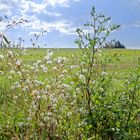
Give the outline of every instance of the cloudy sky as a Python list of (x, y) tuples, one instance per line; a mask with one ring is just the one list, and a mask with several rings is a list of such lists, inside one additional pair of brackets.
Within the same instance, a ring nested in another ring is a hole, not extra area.
[[(111, 16), (112, 18), (111, 22), (122, 25), (121, 26), (120, 30), (112, 33), (110, 39), (114, 39), (119, 40), (128, 48), (135, 48), (140, 49), (140, 0), (0, 0), (0, 16), (4, 15), (6, 14), (9, 20), (11, 19), (15, 19), (17, 20), (22, 17), (28, 20), (28, 22), (21, 26), (19, 26), (13, 29), (9, 30), (7, 34), (8, 38), (12, 40), (16, 40), (20, 37), (26, 40), (26, 44), (30, 44), (29, 42), (31, 38), (33, 38), (34, 33), (37, 33), (41, 31), (41, 28), (46, 29), (47, 31), (46, 35), (39, 39), (40, 45), (47, 44), (48, 47), (75, 47), (74, 41), (77, 37), (75, 31), (77, 27), (82, 27), (83, 24), (90, 20), (90, 11), (93, 5), (95, 6), (97, 12), (102, 13), (108, 16)], [(7, 20), (0, 23), (0, 31), (2, 31), (6, 25)]]

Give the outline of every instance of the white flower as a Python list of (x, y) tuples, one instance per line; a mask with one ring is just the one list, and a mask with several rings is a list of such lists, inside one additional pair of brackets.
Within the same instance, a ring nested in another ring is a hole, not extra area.
[(17, 65), (15, 66), (20, 66), (22, 62), (21, 60), (17, 60), (15, 64)]
[(76, 66), (72, 65), (71, 64), (70, 69), (74, 69), (75, 67)]
[(16, 73), (20, 76), (22, 76), (22, 73), (19, 71)]
[(37, 64), (40, 64), (41, 62), (41, 60), (39, 60), (38, 59)]
[(38, 80), (34, 80), (35, 86), (45, 85), (44, 84), (44, 82)]
[(21, 90), (25, 92), (26, 90), (27, 92), (29, 88), (28, 87), (28, 86), (26, 86)]
[(70, 86), (66, 84), (63, 83), (62, 85), (63, 87), (68, 89)]
[(53, 62), (51, 61), (47, 61), (47, 64), (51, 64)]
[(62, 74), (58, 77), (63, 78), (64, 78), (64, 75)]
[(38, 95), (39, 93), (39, 91), (37, 90), (32, 90), (31, 95), (34, 96)]
[(44, 67), (42, 68), (44, 73), (46, 73), (48, 71), (47, 67)]
[(47, 52), (47, 54), (44, 58), (45, 61), (51, 61), (53, 53), (53, 51), (52, 53), (49, 49)]
[(15, 90), (15, 86), (11, 86), (11, 89), (14, 90)]
[(51, 88), (50, 85), (46, 85), (46, 89), (50, 89)]
[(92, 84), (95, 84), (96, 81), (94, 80), (93, 79)]
[(83, 73), (87, 73), (89, 71), (87, 69), (83, 69)]
[(67, 73), (67, 70), (63, 70), (63, 73)]
[(0, 75), (3, 75), (3, 73), (4, 72), (0, 71)]
[(45, 61), (49, 61), (50, 59), (50, 57), (49, 56), (45, 56), (44, 59)]
[(4, 56), (2, 55), (0, 55), (0, 61), (3, 60)]
[(71, 85), (75, 84), (73, 83), (75, 82), (70, 82)]
[(22, 122), (18, 122), (18, 126), (21, 127), (25, 124)]
[(12, 51), (8, 51), (7, 54), (8, 57), (13, 57), (14, 56)]
[(35, 63), (32, 65), (36, 68), (38, 68), (38, 64), (36, 63)]
[(31, 84), (31, 81), (28, 79), (26, 79), (26, 83), (29, 84)]
[(42, 68), (45, 67), (45, 65), (40, 65), (40, 68), (44, 69)]
[(8, 76), (9, 81), (10, 79), (14, 79), (10, 76)]
[(81, 64), (82, 66), (86, 64), (85, 62), (81, 62)]
[(108, 74), (104, 71), (100, 74), (103, 75), (104, 75), (104, 76)]
[(15, 82), (15, 87), (20, 88), (21, 88), (21, 86), (19, 82)]
[(86, 82), (86, 78), (85, 75), (81, 74), (80, 73), (79, 79), (83, 82), (81, 83), (85, 83)]
[(57, 57), (55, 60), (56, 64), (57, 62), (58, 64), (67, 62), (67, 58), (63, 57)]
[(57, 69), (56, 65), (54, 68), (53, 66), (53, 70), (56, 71)]

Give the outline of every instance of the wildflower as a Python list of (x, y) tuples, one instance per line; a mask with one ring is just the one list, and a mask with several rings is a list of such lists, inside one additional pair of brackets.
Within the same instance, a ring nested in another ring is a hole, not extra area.
[(26, 86), (21, 90), (25, 92), (29, 90), (28, 86)]
[(51, 61), (47, 61), (47, 64), (51, 64), (53, 62)]
[(62, 84), (63, 87), (68, 89), (69, 87), (70, 86), (66, 84)]
[(46, 85), (46, 89), (50, 89), (51, 88), (50, 85)]
[(30, 79), (26, 79), (26, 83), (28, 84), (32, 84), (31, 83)]
[(89, 71), (87, 69), (83, 69), (83, 73), (87, 73)]
[(11, 86), (11, 89), (14, 90), (15, 90), (15, 86)]
[(73, 85), (74, 83), (75, 82), (70, 82), (70, 85)]
[(67, 70), (63, 70), (63, 73), (67, 73)]
[(58, 64), (63, 63), (67, 61), (67, 58), (63, 57), (59, 57), (55, 59), (55, 62)]
[(21, 66), (22, 61), (21, 60), (17, 60), (15, 64), (16, 64), (17, 67)]
[(67, 115), (69, 118), (72, 114), (72, 112), (68, 112)]
[(53, 70), (56, 71), (57, 69), (57, 67), (53, 67)]
[(18, 122), (18, 126), (21, 127), (25, 124), (22, 122)]
[(34, 67), (32, 68), (36, 67), (34, 68), (38, 68), (38, 64), (36, 63), (33, 64)]
[(3, 60), (4, 56), (2, 55), (0, 55), (0, 61)]
[(81, 83), (85, 83), (86, 82), (86, 78), (85, 75), (81, 74), (80, 73), (79, 79), (83, 82)]
[(104, 76), (108, 74), (104, 71), (100, 74), (103, 75), (104, 75)]
[(94, 80), (93, 79), (92, 84), (95, 84), (96, 81)]
[(44, 73), (46, 73), (48, 71), (47, 67), (44, 67), (42, 68)]
[(4, 74), (2, 73), (4, 72), (0, 71), (0, 76)]
[(16, 73), (20, 76), (22, 76), (22, 73), (19, 71)]
[(8, 76), (9, 81), (10, 79), (14, 79), (10, 76)]
[(64, 78), (64, 75), (62, 74), (61, 73), (60, 78)]
[(33, 96), (37, 96), (38, 93), (39, 95), (39, 91), (37, 90), (32, 90), (31, 95)]
[(14, 56), (12, 51), (8, 51), (7, 54), (8, 57), (13, 57)]
[(72, 65), (71, 64), (70, 69), (74, 69), (75, 67), (76, 66)]
[(81, 62), (81, 64), (83, 67), (86, 63), (85, 62)]
[(44, 69), (42, 68), (45, 67), (45, 65), (40, 65), (40, 68)]
[(52, 53), (49, 49), (47, 52), (47, 54), (44, 58), (45, 61), (51, 61), (52, 55), (53, 55), (53, 51)]
[(37, 64), (40, 64), (41, 62), (41, 60), (39, 60), (38, 59)]
[(44, 84), (44, 82), (38, 80), (34, 80), (35, 86), (45, 85)]
[(21, 86), (19, 82), (15, 82), (15, 87), (20, 88), (21, 88)]

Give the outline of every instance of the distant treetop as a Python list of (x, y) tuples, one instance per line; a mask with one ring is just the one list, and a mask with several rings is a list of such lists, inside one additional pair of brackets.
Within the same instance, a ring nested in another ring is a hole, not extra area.
[(121, 45), (120, 41), (113, 41), (115, 40), (111, 41), (107, 43), (106, 42), (104, 48), (118, 48), (125, 49), (126, 48), (122, 43)]

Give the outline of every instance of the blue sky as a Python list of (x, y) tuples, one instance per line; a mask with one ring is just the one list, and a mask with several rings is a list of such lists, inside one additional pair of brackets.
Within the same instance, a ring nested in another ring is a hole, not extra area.
[[(47, 29), (47, 34), (38, 40), (43, 48), (46, 43), (48, 47), (75, 47), (74, 41), (77, 37), (75, 31), (77, 27), (82, 27), (84, 23), (90, 20), (90, 12), (93, 5), (95, 6), (97, 12), (102, 13), (108, 16), (112, 16), (111, 23), (121, 24), (121, 28), (117, 32), (113, 32), (110, 37), (110, 39), (114, 39), (118, 40), (122, 43), (128, 48), (135, 48), (140, 49), (140, 0), (0, 0), (0, 14), (2, 15), (6, 14), (9, 19), (14, 19), (18, 20), (22, 17), (28, 20), (28, 22), (21, 26), (19, 26), (11, 30), (7, 34), (8, 38), (16, 41), (20, 37), (25, 38), (25, 43), (28, 47), (30, 43), (30, 38), (33, 38), (33, 34), (40, 32), (41, 28)], [(6, 25), (6, 21), (0, 23), (0, 30), (2, 31)]]

